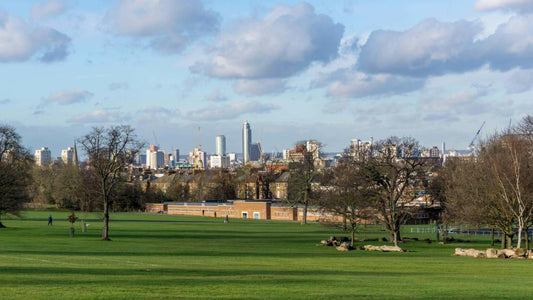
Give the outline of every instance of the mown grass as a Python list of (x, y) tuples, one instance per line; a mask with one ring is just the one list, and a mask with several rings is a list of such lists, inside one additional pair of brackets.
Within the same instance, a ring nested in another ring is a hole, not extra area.
[[(452, 256), (455, 247), (488, 248), (488, 240), (477, 238), (470, 244), (427, 244), (422, 241), (404, 243), (402, 247), (409, 249), (408, 253), (382, 253), (359, 251), (339, 252), (332, 248), (315, 246), (319, 241), (333, 234), (340, 235), (337, 229), (316, 224), (304, 226), (290, 222), (231, 220), (229, 224), (224, 224), (223, 219), (141, 214), (113, 214), (110, 226), (111, 242), (100, 241), (101, 221), (90, 221), (88, 232), (81, 233), (81, 223), (76, 223), (76, 237), (69, 238), (68, 212), (26, 212), (23, 216), (26, 220), (3, 220), (8, 227), (0, 230), (0, 299), (253, 299), (277, 298), (282, 299), (405, 299), (450, 298), (475, 299), (530, 298), (533, 291), (530, 281), (533, 261), (521, 260), (488, 260)], [(373, 227), (365, 230), (364, 237), (387, 236)], [(46, 219), (49, 213), (54, 216), (54, 226), (48, 227)], [(433, 235), (406, 234), (414, 237), (435, 239)], [(92, 213), (86, 219), (97, 220), (101, 215)]]

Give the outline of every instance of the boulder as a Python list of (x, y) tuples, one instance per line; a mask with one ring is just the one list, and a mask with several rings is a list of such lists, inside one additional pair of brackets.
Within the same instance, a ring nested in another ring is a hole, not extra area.
[(401, 248), (397, 246), (392, 246), (384, 245), (380, 246), (370, 245), (365, 245), (364, 248), (364, 250), (368, 251), (372, 251), (391, 252), (406, 252), (406, 250)]
[(486, 250), (486, 257), (489, 258), (505, 258), (505, 254), (501, 252), (501, 251), (497, 249), (490, 248)]
[(350, 243), (344, 242), (335, 248), (339, 251), (349, 251), (353, 249), (354, 249), (351, 245)]
[(453, 255), (460, 256), (466, 256), (479, 258), (484, 257), (486, 257), (486, 251), (483, 251), (474, 249), (470, 249), (456, 248), (455, 250), (455, 254)]
[(525, 258), (526, 254), (526, 250), (520, 248), (517, 248), (513, 249), (505, 249), (499, 250), (508, 258)]

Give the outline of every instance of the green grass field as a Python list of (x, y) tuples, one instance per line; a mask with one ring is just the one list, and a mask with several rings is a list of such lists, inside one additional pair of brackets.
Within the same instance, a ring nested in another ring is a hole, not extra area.
[[(2, 220), (8, 228), (0, 229), (0, 299), (220, 299), (263, 299), (267, 298), (290, 299), (380, 299), (393, 298), (406, 299), (450, 298), (473, 299), (502, 298), (525, 299), (533, 297), (531, 279), (533, 260), (489, 260), (452, 256), (455, 247), (488, 248), (488, 240), (478, 240), (472, 243), (439, 245), (435, 243), (409, 242), (401, 245), (411, 251), (406, 253), (384, 253), (360, 251), (338, 252), (333, 248), (315, 246), (330, 235), (342, 235), (334, 228), (313, 224), (302, 226), (297, 223), (247, 220), (230, 220), (230, 224), (224, 224), (223, 219), (141, 214), (113, 214), (110, 226), (110, 242), (100, 241), (102, 222), (90, 221), (88, 232), (81, 233), (81, 223), (76, 223), (76, 237), (69, 237), (68, 212), (53, 212), (54, 226), (48, 227), (46, 218), (50, 212), (26, 212), (23, 217), (31, 220)], [(387, 236), (384, 232), (366, 232), (365, 236)], [(98, 219), (99, 214), (91, 214), (88, 219)], [(435, 236), (405, 235), (422, 238)]]

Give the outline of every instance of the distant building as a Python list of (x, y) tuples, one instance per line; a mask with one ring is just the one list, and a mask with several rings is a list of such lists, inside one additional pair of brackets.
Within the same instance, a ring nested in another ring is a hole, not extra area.
[(234, 165), (236, 162), (236, 153), (228, 153), (227, 156), (229, 157), (230, 161), (230, 165)]
[(210, 164), (211, 168), (228, 168), (230, 165), (230, 159), (228, 156), (224, 155), (224, 156), (217, 155), (213, 155), (211, 156), (210, 157)]
[(216, 138), (216, 155), (221, 156), (225, 156), (226, 154), (226, 139), (224, 135), (217, 135)]
[(352, 139), (351, 141), (350, 148), (350, 152), (352, 156), (356, 159), (361, 159), (367, 156), (371, 155), (372, 144), (373, 142), (372, 140), (368, 141), (364, 141), (357, 139)]
[(172, 155), (169, 153), (164, 153), (164, 159), (163, 166), (171, 166), (171, 161)]
[(180, 155), (179, 148), (178, 150), (177, 148), (172, 151), (172, 155), (174, 163), (173, 166), (175, 167), (179, 161), (180, 159)]
[[(205, 168), (207, 163), (206, 158), (206, 153), (197, 148), (195, 148), (195, 150), (191, 152), (189, 152), (189, 164), (193, 165), (193, 167), (196, 163), (196, 167), (201, 169)], [(196, 162), (195, 161), (195, 153), (197, 153)]]
[(74, 155), (73, 157), (74, 152), (72, 147), (68, 147), (67, 149), (63, 149), (61, 152), (61, 161), (66, 164), (72, 164)]
[(435, 146), (432, 147), (424, 150), (423, 150), (421, 154), (421, 157), (436, 158), (440, 157), (440, 153), (439, 149)]
[(164, 153), (162, 150), (158, 150), (154, 152), (151, 152), (150, 155), (150, 169), (156, 169), (163, 168), (165, 165), (164, 157)]
[(252, 143), (250, 147), (250, 161), (259, 161), (261, 157), (261, 151), (260, 144), (258, 143)]
[(249, 123), (246, 120), (243, 125), (242, 139), (243, 153), (243, 163), (245, 164), (251, 160), (251, 145), (252, 135)]
[(47, 147), (43, 147), (40, 149), (35, 151), (35, 155), (34, 156), (36, 164), (40, 166), (47, 166), (51, 164), (52, 160), (51, 156), (51, 152)]

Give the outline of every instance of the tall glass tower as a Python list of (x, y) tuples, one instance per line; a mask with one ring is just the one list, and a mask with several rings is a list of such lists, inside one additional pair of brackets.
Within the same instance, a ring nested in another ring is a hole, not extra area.
[(226, 154), (226, 140), (224, 135), (217, 135), (216, 138), (216, 155), (221, 156), (225, 156)]
[(251, 139), (252, 139), (250, 126), (246, 119), (243, 125), (242, 142), (243, 140), (243, 161), (245, 164), (250, 161), (251, 147)]

